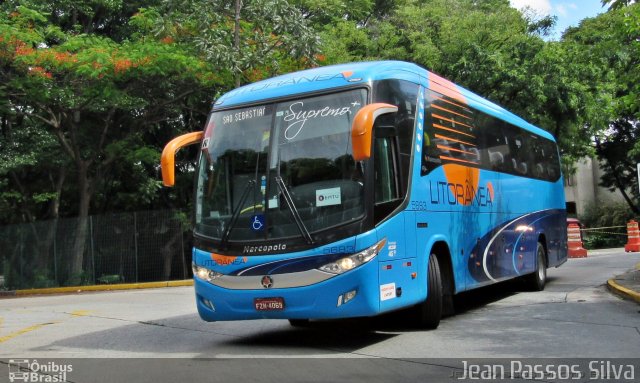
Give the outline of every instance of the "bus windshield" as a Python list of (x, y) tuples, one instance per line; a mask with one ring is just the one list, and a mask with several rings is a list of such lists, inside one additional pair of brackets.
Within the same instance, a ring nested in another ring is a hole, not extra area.
[(223, 241), (246, 241), (297, 237), (312, 243), (310, 234), (360, 219), (364, 213), (364, 178), (362, 166), (353, 160), (351, 142), (351, 125), (356, 113), (366, 102), (366, 89), (357, 89), (338, 93), (242, 108), (212, 112), (207, 125), (200, 158), (196, 194), (196, 234)]

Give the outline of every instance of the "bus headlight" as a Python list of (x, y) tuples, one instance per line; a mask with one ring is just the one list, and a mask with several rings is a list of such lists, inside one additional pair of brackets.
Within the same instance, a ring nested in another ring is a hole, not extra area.
[(211, 282), (216, 279), (222, 276), (223, 274), (217, 272), (194, 264), (192, 264), (193, 275), (199, 279), (209, 282)]
[(358, 267), (372, 260), (383, 248), (386, 243), (386, 237), (374, 245), (360, 252), (337, 260), (319, 267), (319, 270), (335, 274), (341, 274)]

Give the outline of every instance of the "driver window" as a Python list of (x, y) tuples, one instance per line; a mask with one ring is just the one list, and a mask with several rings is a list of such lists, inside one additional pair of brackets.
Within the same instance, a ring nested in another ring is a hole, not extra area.
[(375, 199), (376, 204), (393, 201), (399, 198), (399, 194), (395, 174), (394, 167), (395, 157), (393, 147), (393, 143), (391, 138), (386, 137), (384, 138), (376, 138), (374, 146), (374, 156), (375, 160), (374, 165), (375, 183), (374, 181)]
[[(411, 82), (402, 80), (383, 80), (374, 84), (374, 102), (379, 102), (391, 104), (398, 107), (398, 112), (394, 114), (389, 118), (384, 118), (384, 123), (395, 127), (396, 137), (394, 140), (389, 140), (389, 142), (397, 142), (397, 168), (398, 188), (402, 194), (406, 193), (408, 186), (408, 181), (409, 177), (415, 125), (415, 119), (419, 86)], [(397, 198), (402, 197), (398, 193)]]

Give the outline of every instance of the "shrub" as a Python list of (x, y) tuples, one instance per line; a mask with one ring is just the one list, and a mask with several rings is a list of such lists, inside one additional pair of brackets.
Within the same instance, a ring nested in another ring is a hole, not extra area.
[(626, 203), (616, 203), (614, 204), (594, 204), (587, 206), (585, 213), (579, 217), (585, 228), (595, 228), (617, 226), (625, 226), (625, 228), (621, 228), (604, 229), (600, 232), (591, 232), (589, 231), (583, 232), (584, 244), (584, 248), (591, 249), (621, 247), (625, 245), (627, 241), (626, 235), (621, 235), (626, 232), (626, 223), (635, 216)]

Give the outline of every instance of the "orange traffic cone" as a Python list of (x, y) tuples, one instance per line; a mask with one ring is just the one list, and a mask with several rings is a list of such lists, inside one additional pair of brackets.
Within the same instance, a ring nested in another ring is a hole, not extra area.
[(633, 220), (630, 220), (627, 225), (627, 229), (628, 241), (625, 247), (625, 252), (640, 252), (640, 232), (639, 227), (637, 222)]
[(578, 258), (587, 257), (587, 250), (583, 248), (579, 225), (575, 223), (570, 223), (567, 230), (568, 234), (568, 256), (571, 258)]

